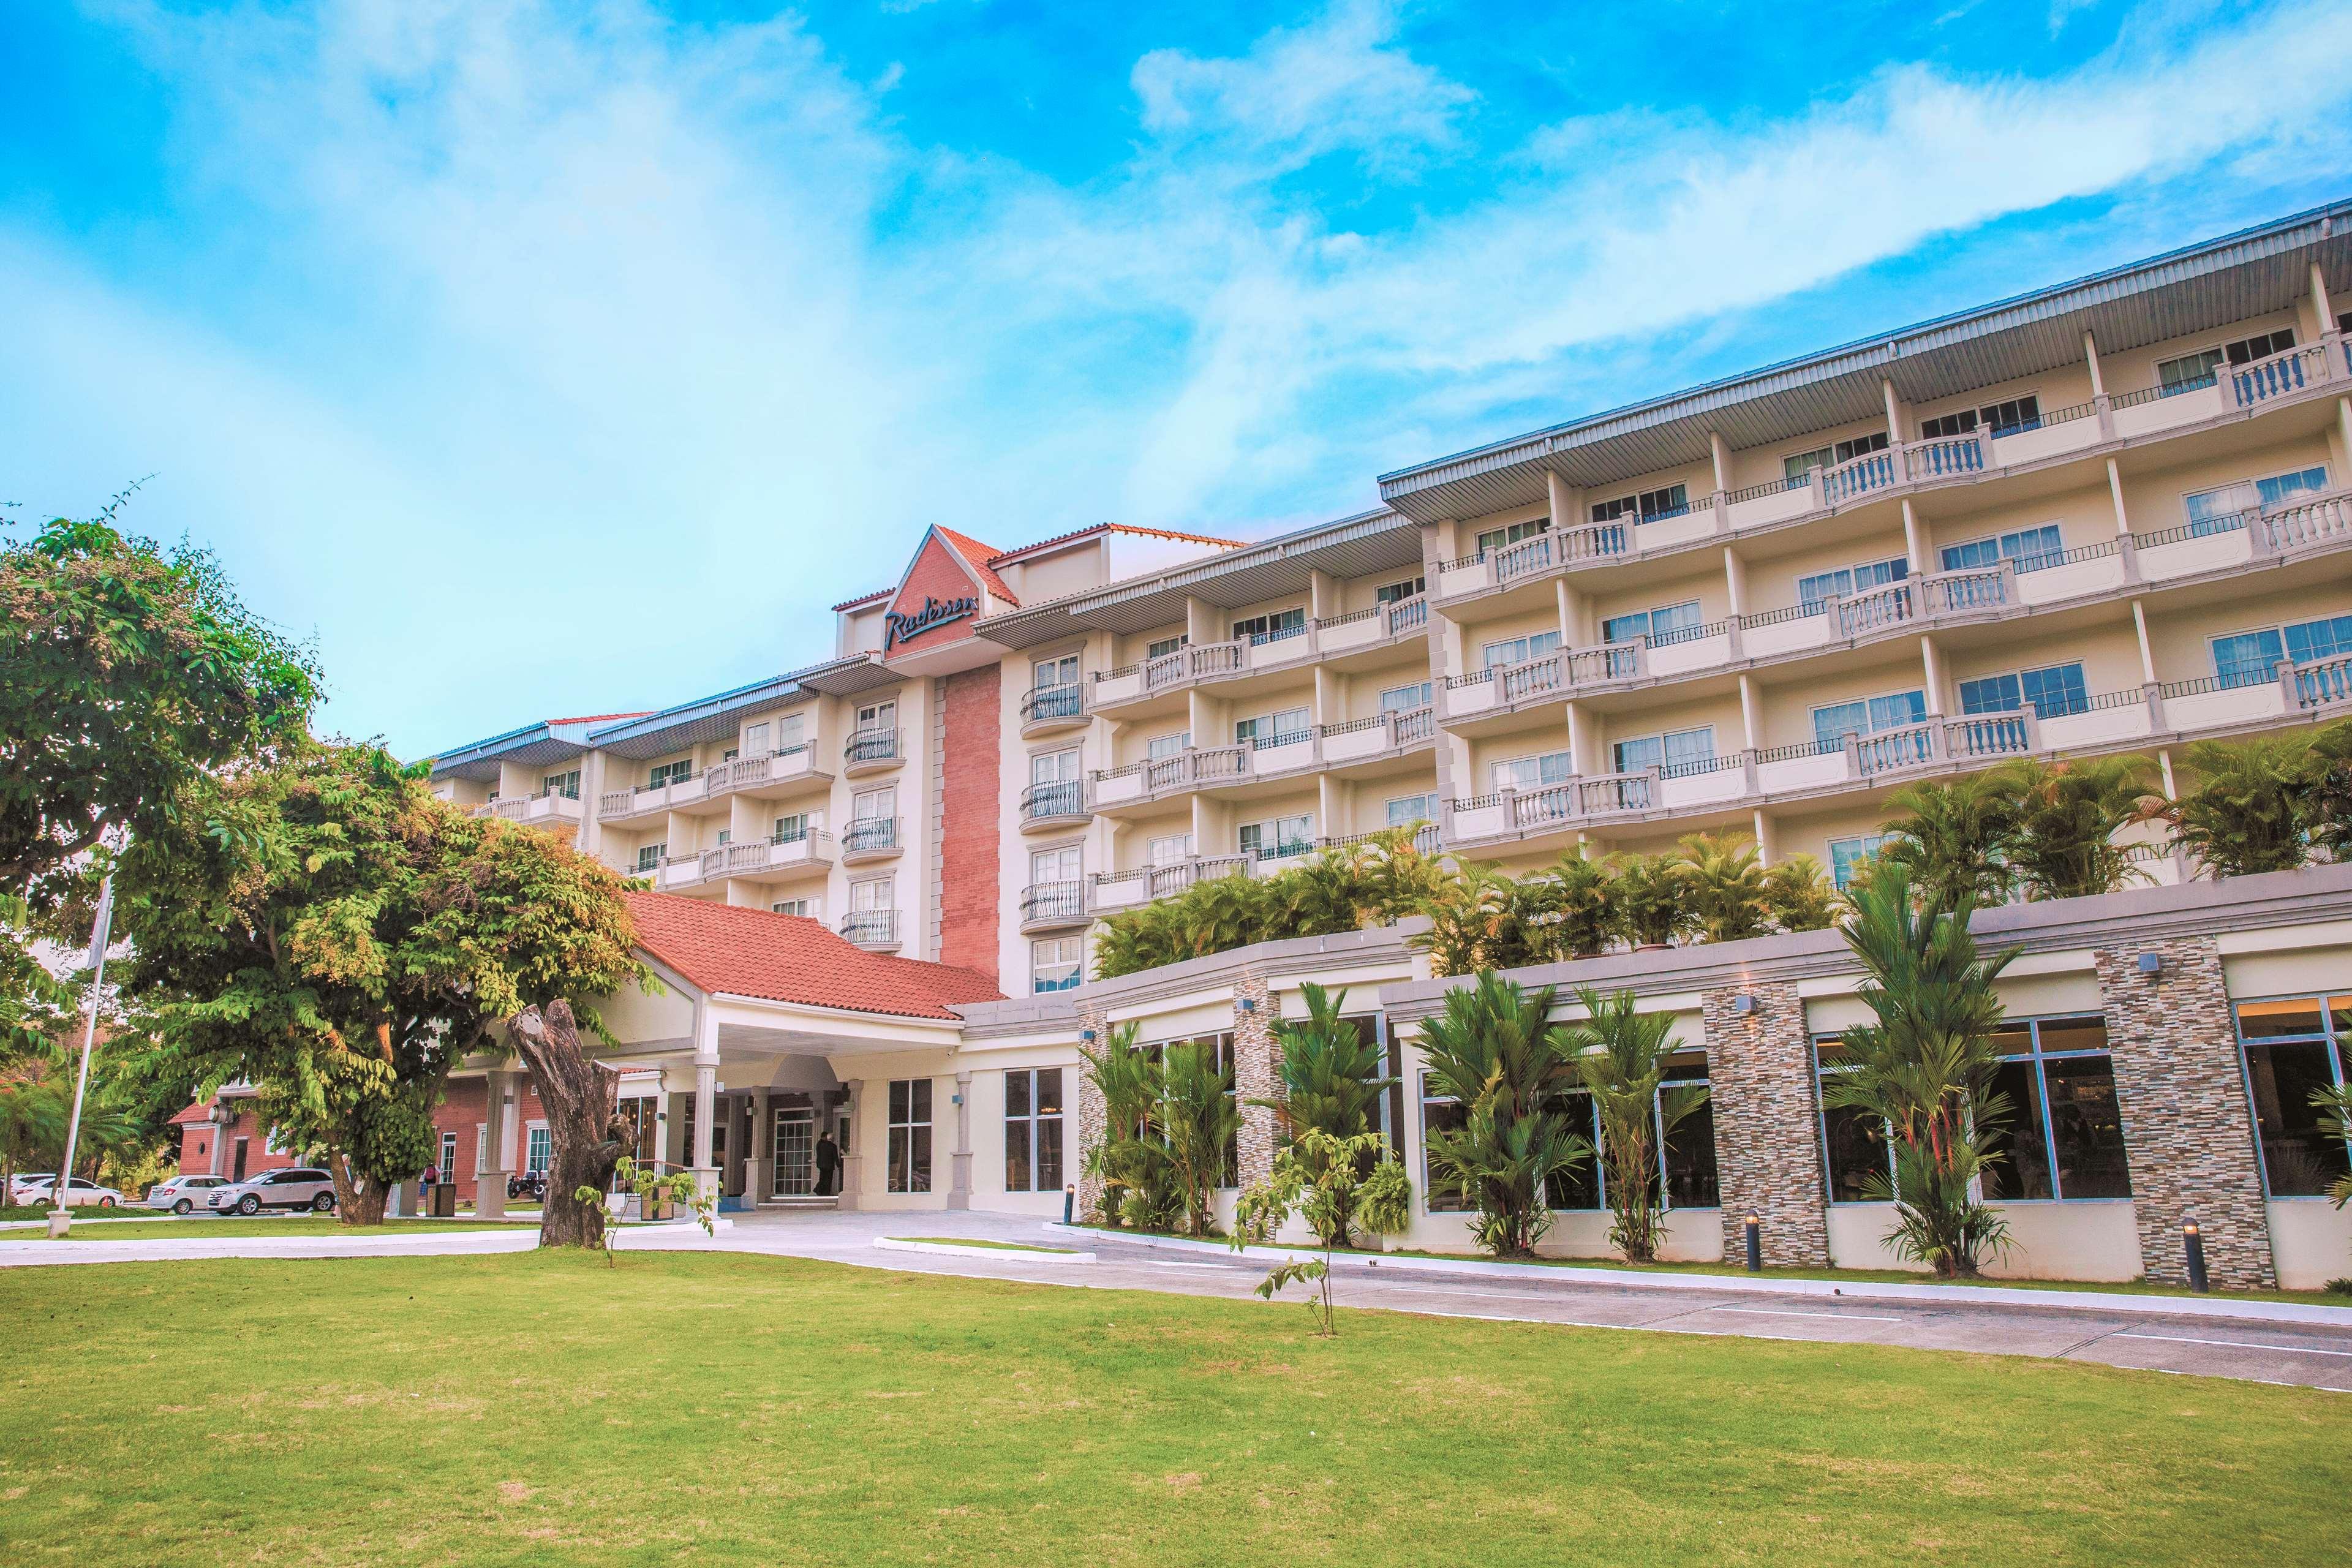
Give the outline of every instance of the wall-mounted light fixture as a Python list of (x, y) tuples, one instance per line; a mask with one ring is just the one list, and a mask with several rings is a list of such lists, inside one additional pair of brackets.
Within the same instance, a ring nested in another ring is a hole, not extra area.
[(1760, 1005), (1759, 999), (1752, 994), (1742, 993), (1735, 995), (1732, 1000), (1732, 1010), (1735, 1016), (1747, 1016), (1759, 1012)]
[(2160, 975), (2164, 966), (2163, 955), (2158, 952), (2141, 952), (2137, 959), (2137, 967), (2140, 973), (2152, 979)]
[(1083, 1029), (1080, 1036), (1082, 1042), (1092, 1043), (1097, 1039), (1097, 1032), (1091, 1028)]
[(1255, 998), (1245, 996), (1240, 999), (1238, 1005), (1240, 1011), (1244, 1014), (1254, 1014), (1256, 1009), (1256, 1003)]

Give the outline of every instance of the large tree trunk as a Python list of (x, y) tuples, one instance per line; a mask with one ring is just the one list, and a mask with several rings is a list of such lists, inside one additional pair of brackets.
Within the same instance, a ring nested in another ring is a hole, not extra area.
[[(541, 1233), (541, 1247), (601, 1247), (607, 1213), (602, 1201), (619, 1159), (628, 1147), (627, 1131), (617, 1114), (617, 1071), (593, 1060), (583, 1051), (574, 1018), (566, 1002), (557, 998), (544, 1009), (528, 1008), (507, 1023), (508, 1038), (520, 1055), (548, 1117), (552, 1155)], [(582, 1202), (574, 1194), (584, 1185), (601, 1195), (593, 1202)]]
[(357, 1174), (348, 1155), (339, 1151), (331, 1151), (325, 1163), (336, 1188), (336, 1215), (342, 1225), (357, 1227), (383, 1225), (387, 1194), (381, 1184), (366, 1182)]

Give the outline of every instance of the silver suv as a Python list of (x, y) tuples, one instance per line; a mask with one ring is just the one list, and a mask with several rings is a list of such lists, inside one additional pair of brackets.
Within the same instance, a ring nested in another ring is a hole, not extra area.
[(206, 1210), (217, 1214), (257, 1215), (266, 1208), (285, 1209), (311, 1209), (320, 1213), (331, 1213), (337, 1204), (331, 1176), (323, 1170), (298, 1167), (267, 1173), (213, 1190), (206, 1197)]

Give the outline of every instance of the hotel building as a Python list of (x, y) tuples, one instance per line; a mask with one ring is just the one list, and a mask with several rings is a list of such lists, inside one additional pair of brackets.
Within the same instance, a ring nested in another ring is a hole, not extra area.
[[(1088, 1032), (1139, 1019), (1149, 1040), (1214, 1036), (1229, 1048), (1244, 1099), (1272, 1090), (1268, 1029), (1308, 978), (1343, 984), (1402, 1079), (1386, 1118), (1409, 1163), (1427, 1122), (1411, 1029), (1441, 988), (1395, 931), (1260, 948), (1107, 983), (1088, 978), (1088, 926), (1207, 876), (1259, 876), (1387, 826), (1413, 824), (1445, 854), (1530, 868), (1563, 853), (1657, 849), (1698, 828), (1752, 834), (1769, 861), (1809, 853), (1840, 876), (1872, 849), (1892, 790), (2015, 758), (2135, 752), (2169, 770), (2183, 743), (2352, 715), (2352, 203), (1380, 477), (1381, 508), (1260, 542), (1108, 524), (1025, 545), (930, 528), (898, 582), (838, 604), (832, 656), (785, 675), (657, 710), (540, 722), (443, 753), (433, 776), (452, 801), (551, 830), (655, 889), (635, 899), (664, 994), (614, 1002), (649, 1144), (750, 1201), (809, 1196), (815, 1131), (847, 1140), (845, 1203), (916, 1207), (965, 1203), (1058, 1215), (1087, 1129), (1076, 1050)], [(2034, 1106), (2036, 1150), (2012, 1162), (2021, 1271), (2126, 1277), (2176, 1267), (2171, 1234), (2193, 1208), (2220, 1262), (2246, 1279), (2346, 1272), (2344, 1224), (2307, 1192), (2345, 1160), (2289, 1101), (2347, 1071), (2329, 994), (2352, 983), (2351, 880), (2333, 868), (2295, 874), (2296, 896), (2195, 882), (2151, 840), (2143, 888), (2109, 899), (1995, 911), (2037, 947), (2013, 973), (2017, 1093)], [(1676, 1247), (1720, 1254), (1734, 1207), (1764, 1213), (1775, 1256), (1881, 1263), (1884, 1218), (1853, 1203), (1851, 1132), (1820, 1112), (1815, 1039), (1851, 1020), (1853, 978), (1834, 938), (1783, 938), (1572, 965), (1671, 1006), (1715, 1109), (1671, 1155)], [(502, 1172), (529, 1158), (513, 1074), (493, 1068), (462, 1118), (472, 1168)], [(1598, 1251), (1605, 1224), (1566, 1194), (1556, 1246)], [(1441, 1205), (1416, 1217), (1416, 1243), (1462, 1246), (1465, 1224)], [(1247, 1112), (1242, 1173), (1269, 1156), (1271, 1126)]]

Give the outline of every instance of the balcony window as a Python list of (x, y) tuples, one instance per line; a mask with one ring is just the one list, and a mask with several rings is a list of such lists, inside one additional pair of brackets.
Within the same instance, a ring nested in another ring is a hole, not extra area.
[(1482, 531), (1475, 535), (1476, 553), (1482, 557), (1525, 539), (1549, 531), (1551, 519), (1545, 517)]
[(2021, 711), (2029, 706), (2043, 720), (2088, 710), (2089, 701), (2083, 665), (2077, 662), (1962, 680), (1958, 688), (1963, 714), (1977, 715)]
[(1930, 440), (1954, 437), (1986, 428), (1997, 437), (2040, 427), (2038, 395), (2028, 395), (1979, 407), (1961, 410), (1921, 422), (1921, 438)]
[(1433, 684), (1427, 680), (1417, 683), (1383, 689), (1380, 695), (1380, 709), (1382, 713), (1410, 711), (1432, 706)]
[(1412, 578), (1380, 586), (1374, 592), (1375, 603), (1381, 605), (1391, 604), (1420, 595), (1425, 592), (1425, 579), (1417, 575)]
[(1070, 654), (1056, 658), (1033, 661), (1033, 685), (1040, 689), (1065, 687), (1076, 687), (1079, 681), (1080, 663), (1079, 655)]
[(1302, 607), (1293, 607), (1233, 622), (1232, 640), (1260, 645), (1303, 634), (1306, 628), (1306, 610)]
[(731, 843), (731, 829), (726, 828), (718, 829), (716, 847), (723, 847)]
[(803, 812), (780, 816), (773, 820), (771, 843), (782, 844), (797, 842), (806, 837), (811, 829), (811, 815)]
[(566, 772), (543, 775), (542, 791), (549, 795), (576, 800), (580, 795), (581, 770), (573, 769)]
[(1802, 576), (1797, 581), (1801, 604), (1811, 609), (1832, 597), (1843, 598), (1907, 579), (1908, 561), (1899, 556)]
[(2029, 571), (2056, 563), (2064, 550), (2059, 526), (2053, 523), (2004, 533), (1943, 548), (1940, 552), (1941, 565), (1946, 572), (1996, 566), (2002, 559), (2015, 562), (2017, 571)]
[(819, 907), (815, 900), (804, 897), (774, 901), (772, 905), (772, 911), (780, 914), (805, 918), (814, 918), (817, 916)]
[(1082, 879), (1082, 851), (1078, 846), (1072, 845), (1035, 851), (1031, 855), (1030, 880), (1035, 887), (1076, 886)]
[(1690, 639), (1702, 625), (1701, 601), (1695, 599), (1682, 603), (1607, 618), (1602, 623), (1602, 641), (1612, 644), (1626, 644), (1647, 640), (1654, 647)]
[(1234, 744), (1258, 750), (1297, 742), (1307, 739), (1311, 729), (1309, 709), (1302, 706), (1237, 721), (1234, 725)]
[(1863, 863), (1878, 853), (1885, 841), (1885, 835), (1863, 835), (1854, 837), (1831, 840), (1828, 845), (1833, 885), (1842, 893), (1848, 889), (1856, 870)]
[(1056, 1068), (1008, 1070), (1005, 1075), (1005, 1191), (1058, 1193), (1063, 1185), (1063, 1069)]
[(1842, 750), (1848, 736), (1863, 737), (1924, 722), (1927, 715), (1923, 689), (1912, 690), (1818, 707), (1811, 710), (1817, 747), (1822, 753)]
[(2104, 1020), (2089, 1016), (2010, 1021), (1994, 1037), (2004, 1052), (1991, 1086), (2010, 1102), (2009, 1122), (1996, 1133), (1995, 1147), (2002, 1156), (1987, 1166), (1983, 1179), (1984, 1195), (1990, 1201), (2120, 1199), (2131, 1196), (2127, 1161)]
[(1146, 750), (1147, 760), (1155, 762), (1176, 756), (1191, 747), (1190, 731), (1173, 732), (1151, 738), (1147, 743)]
[(1032, 944), (1033, 994), (1045, 994), (1072, 989), (1081, 983), (1083, 975), (1083, 937), (1073, 935), (1037, 940)]
[(636, 870), (642, 874), (650, 874), (658, 870), (662, 860), (667, 852), (666, 843), (656, 843), (640, 847), (636, 852)]
[(2236, 1005), (2237, 1024), (2268, 1195), (2277, 1198), (2319, 1196), (2348, 1170), (2346, 1142), (2327, 1129), (2321, 1111), (2310, 1104), (2313, 1092), (2335, 1088), (2352, 1079), (2352, 997), (2340, 996), (2250, 1001)]
[(1156, 659), (1180, 651), (1189, 644), (1189, 637), (1181, 635), (1151, 640), (1147, 644), (1145, 656), (1147, 659)]
[(1277, 859), (1305, 854), (1313, 847), (1314, 818), (1310, 813), (1241, 826), (1238, 830), (1239, 852), (1252, 860)]
[(1507, 789), (1524, 792), (1562, 784), (1574, 775), (1573, 758), (1565, 751), (1534, 756), (1496, 761), (1489, 765), (1492, 789), (1498, 792)]
[(1595, 523), (1606, 523), (1629, 519), (1639, 522), (1680, 515), (1689, 510), (1686, 485), (1677, 483), (1669, 486), (1593, 504), (1590, 510), (1591, 521)]
[(742, 753), (755, 758), (768, 755), (771, 727), (767, 721), (746, 726), (742, 733)]
[(1633, 773), (1657, 767), (1666, 777), (1677, 777), (1704, 771), (1716, 761), (1713, 730), (1710, 726), (1618, 742), (1612, 746), (1616, 772)]
[(1437, 798), (1434, 794), (1421, 794), (1388, 799), (1385, 803), (1385, 826), (1390, 828), (1408, 827), (1423, 823), (1433, 823), (1438, 821)]
[(2277, 665), (2283, 661), (2304, 662), (2352, 653), (2352, 616), (2336, 616), (2213, 637), (2211, 645), (2217, 679), (2225, 688), (2263, 684), (2275, 678)]
[(649, 770), (649, 788), (660, 788), (667, 784), (689, 779), (692, 775), (692, 763), (689, 759), (656, 765)]
[(1148, 864), (1154, 868), (1177, 865), (1190, 858), (1193, 852), (1193, 837), (1188, 833), (1160, 836), (1151, 838), (1147, 845)]
[(1522, 664), (1558, 650), (1562, 645), (1562, 635), (1557, 630), (1533, 634), (1524, 637), (1486, 643), (1482, 649), (1482, 668), (1488, 668)]

